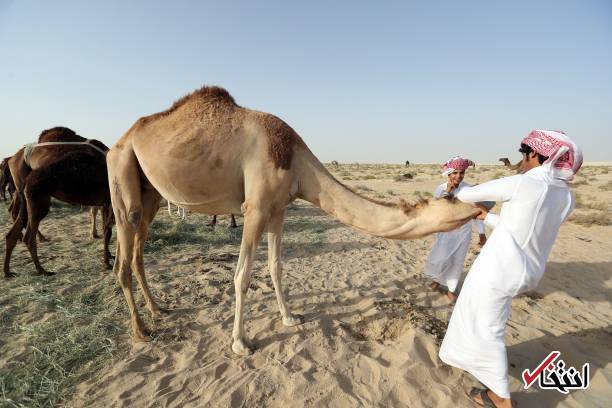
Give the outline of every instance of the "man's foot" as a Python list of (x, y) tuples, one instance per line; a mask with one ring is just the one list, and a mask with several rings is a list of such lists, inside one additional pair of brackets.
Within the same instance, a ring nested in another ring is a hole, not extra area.
[(512, 404), (510, 399), (504, 399), (496, 395), (493, 391), (486, 389), (472, 388), (469, 394), (471, 400), (479, 406), (490, 408), (512, 408)]
[(439, 283), (434, 281), (435, 282), (432, 282), (429, 286), (430, 289), (435, 291), (436, 290), (438, 289), (440, 285)]
[(451, 302), (455, 302), (457, 298), (457, 295), (449, 290), (447, 293), (448, 300), (449, 299)]

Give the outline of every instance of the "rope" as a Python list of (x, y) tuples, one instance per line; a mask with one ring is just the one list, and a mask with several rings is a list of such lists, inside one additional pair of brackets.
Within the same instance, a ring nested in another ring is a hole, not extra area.
[(40, 147), (56, 145), (87, 145), (91, 147), (99, 152), (103, 155), (106, 156), (107, 151), (105, 151), (89, 142), (93, 139), (89, 139), (84, 142), (53, 142), (31, 143), (24, 145), (24, 160), (27, 165), (30, 166), (29, 162), (34, 149), (37, 147)]

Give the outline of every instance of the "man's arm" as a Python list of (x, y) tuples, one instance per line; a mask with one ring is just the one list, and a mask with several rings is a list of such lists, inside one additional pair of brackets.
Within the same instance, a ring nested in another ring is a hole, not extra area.
[(461, 201), (469, 203), (474, 203), (486, 201), (491, 201), (502, 202), (510, 200), (520, 183), (522, 176), (520, 175), (516, 175), (514, 176), (492, 180), (488, 182), (471, 187), (466, 187), (459, 191), (456, 196)]

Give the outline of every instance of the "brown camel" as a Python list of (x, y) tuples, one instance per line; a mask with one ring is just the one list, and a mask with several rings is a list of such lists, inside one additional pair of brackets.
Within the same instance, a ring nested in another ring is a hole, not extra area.
[(505, 166), (509, 168), (511, 170), (519, 171), (521, 166), (522, 160), (518, 162), (514, 165), (512, 165), (508, 158), (500, 158), (499, 161), (503, 162)]
[(13, 199), (13, 195), (15, 191), (15, 186), (12, 179), (8, 165), (8, 160), (9, 162), (10, 157), (4, 158), (0, 164), (0, 194), (3, 201), (7, 201), (6, 193), (8, 192), (11, 200)]
[(225, 89), (214, 87), (204, 87), (176, 101), (168, 110), (139, 119), (108, 153), (107, 159), (112, 202), (117, 224), (118, 245), (114, 268), (128, 304), (134, 341), (148, 340), (148, 333), (138, 313), (131, 286), (134, 271), (144, 295), (147, 307), (156, 316), (161, 310), (153, 298), (146, 282), (143, 258), (143, 251), (149, 225), (155, 216), (161, 196), (192, 211), (208, 214), (242, 213), (244, 217), (242, 241), (234, 279), (236, 303), (232, 350), (240, 356), (253, 352), (244, 328), (243, 310), (254, 257), (263, 232), (268, 232), (268, 264), (284, 326), (294, 326), (303, 322), (302, 316), (292, 314), (286, 305), (281, 284), (281, 237), (286, 206), (297, 198), (311, 202), (339, 220), (360, 230), (385, 238), (402, 239), (418, 238), (435, 232), (452, 230), (473, 218), (480, 212), (471, 205), (445, 200), (437, 200), (412, 206), (403, 201), (397, 204), (377, 202), (358, 195), (333, 178), (291, 127), (273, 115), (240, 107)]
[[(236, 228), (237, 226), (237, 225), (234, 214), (230, 214), (231, 219), (230, 222), (229, 228)], [(217, 215), (213, 215), (213, 217), (211, 221), (208, 225), (212, 227), (215, 227), (217, 223)]]
[(4, 265), (4, 273), (6, 278), (16, 276), (10, 272), (10, 258), (17, 241), (22, 238), (22, 230), (26, 228), (22, 239), (27, 246), (39, 275), (54, 275), (42, 268), (38, 256), (35, 236), (40, 222), (49, 212), (52, 197), (68, 203), (102, 207), (104, 230), (104, 263), (110, 268), (110, 253), (108, 247), (112, 231), (112, 212), (110, 206), (110, 196), (104, 152), (109, 150), (104, 144), (96, 140), (88, 141), (68, 128), (56, 127), (42, 132), (38, 140), (38, 145), (32, 149), (27, 146), (19, 150), (9, 161), (9, 166), (16, 188), (16, 193), (13, 207), (14, 223), (6, 236), (6, 251)]

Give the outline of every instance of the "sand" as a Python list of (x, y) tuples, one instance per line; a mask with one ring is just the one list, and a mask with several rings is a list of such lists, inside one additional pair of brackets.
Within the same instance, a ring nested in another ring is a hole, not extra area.
[[(234, 407), (365, 406), (448, 407), (473, 406), (465, 393), (478, 383), (471, 376), (442, 363), (436, 354), (453, 307), (441, 291), (431, 291), (421, 271), (434, 238), (401, 242), (372, 237), (342, 224), (306, 202), (298, 201), (288, 209), (283, 249), (284, 267), (283, 283), (291, 311), (305, 315), (305, 324), (295, 327), (283, 327), (267, 268), (265, 240), (260, 246), (245, 310), (246, 330), (258, 348), (251, 357), (235, 357), (230, 348), (234, 308), (233, 272), (238, 255), (238, 241), (179, 244), (170, 251), (147, 251), (145, 261), (151, 288), (161, 304), (172, 310), (171, 315), (155, 321), (147, 317), (146, 323), (156, 331), (154, 342), (133, 345), (129, 338), (126, 305), (118, 318), (123, 330), (115, 339), (126, 348), (80, 383), (63, 406), (172, 407), (230, 406)], [(520, 407), (605, 407), (612, 401), (612, 258), (611, 225), (585, 225), (569, 222), (563, 225), (538, 290), (514, 300), (506, 337), (508, 349), (512, 395)], [(334, 168), (334, 175), (366, 195), (395, 201), (400, 197), (414, 198), (414, 191), (431, 192), (442, 179), (432, 166), (361, 166)], [(591, 368), (590, 388), (565, 394), (533, 387), (523, 391), (520, 377), (522, 369), (533, 369), (551, 350), (560, 350), (566, 363), (580, 368), (587, 361)], [(585, 170), (584, 184), (575, 187), (585, 201), (607, 203), (612, 199), (611, 179), (606, 167), (596, 166)], [(467, 182), (479, 182), (511, 173), (498, 166), (487, 166), (466, 177)], [(55, 242), (73, 233), (50, 227), (55, 220), (46, 222)], [(22, 260), (21, 274), (32, 272), (25, 250), (14, 255)], [(466, 272), (478, 252), (476, 233), (466, 261)], [(161, 208), (157, 222), (173, 223), (177, 221)], [(186, 222), (204, 224), (207, 217), (191, 214)], [(609, 216), (609, 206), (602, 210), (580, 208), (577, 213), (597, 212)], [(409, 172), (414, 173), (412, 180), (396, 181), (397, 176)], [(82, 231), (87, 230), (85, 213), (78, 215)], [(222, 217), (218, 229), (226, 228), (227, 220)], [(45, 260), (44, 246), (39, 251)]]

